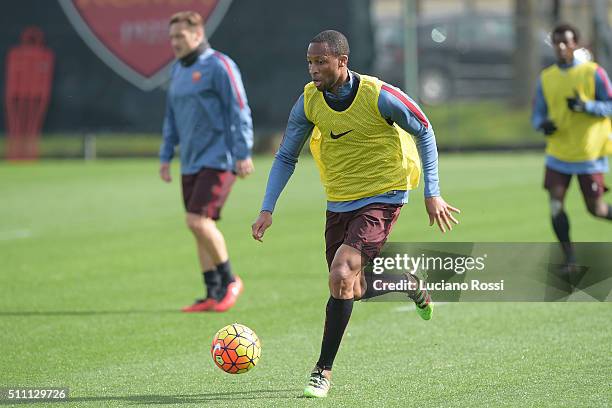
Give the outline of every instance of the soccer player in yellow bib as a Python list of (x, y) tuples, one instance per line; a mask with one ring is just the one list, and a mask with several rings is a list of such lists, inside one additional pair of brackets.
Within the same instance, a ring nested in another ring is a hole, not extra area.
[[(440, 195), (437, 166), (437, 151), (434, 133), (429, 122), (416, 103), (400, 90), (372, 77), (348, 70), (349, 46), (346, 37), (337, 31), (327, 30), (314, 37), (308, 46), (307, 61), (312, 80), (292, 108), (285, 134), (271, 169), (261, 212), (252, 227), (253, 238), (260, 241), (272, 223), (272, 214), (278, 197), (293, 173), (300, 151), (310, 135), (310, 147), (320, 173), (327, 197), (327, 215), (325, 235), (330, 290), (320, 356), (303, 394), (308, 397), (325, 397), (329, 391), (332, 365), (351, 314), (354, 301), (364, 297), (367, 288), (362, 267), (378, 255), (400, 213), (401, 206), (407, 202), (409, 190), (417, 186), (422, 166), (425, 183), (425, 204), (431, 226), (435, 221), (442, 232), (458, 222), (451, 213), (460, 211), (447, 204)], [(418, 289), (408, 295), (415, 303), (418, 314), (425, 320), (430, 320), (433, 306), (427, 293)]]
[(545, 69), (541, 74), (536, 93), (532, 118), (532, 125), (547, 136), (545, 177), (544, 186), (549, 193), (552, 224), (555, 233), (562, 246), (566, 259), (565, 269), (570, 271), (575, 269), (576, 261), (570, 238), (570, 227), (568, 218), (564, 208), (564, 198), (573, 174), (577, 175), (587, 209), (595, 217), (612, 220), (612, 206), (603, 200), (603, 193), (608, 190), (604, 183), (604, 173), (608, 172), (608, 160), (606, 155), (612, 153), (611, 127), (612, 103), (612, 88), (607, 74), (601, 66), (589, 61), (580, 61), (573, 56), (578, 46), (579, 36), (577, 29), (567, 24), (561, 24), (552, 31), (552, 40), (557, 58), (557, 63)]

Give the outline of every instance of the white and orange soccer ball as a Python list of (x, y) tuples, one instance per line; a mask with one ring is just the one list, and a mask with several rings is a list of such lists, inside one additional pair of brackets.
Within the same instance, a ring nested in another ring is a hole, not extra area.
[(231, 374), (239, 374), (244, 373), (252, 369), (259, 361), (261, 353), (261, 347), (260, 342), (255, 332), (246, 326), (236, 323), (225, 326), (215, 334), (212, 342), (211, 351), (212, 358), (217, 366), (224, 371)]

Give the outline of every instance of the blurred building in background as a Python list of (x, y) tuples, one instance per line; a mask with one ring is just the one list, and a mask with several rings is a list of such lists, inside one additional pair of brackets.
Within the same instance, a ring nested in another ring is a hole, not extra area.
[[(432, 105), (463, 99), (504, 98), (512, 96), (517, 79), (514, 65), (516, 56), (524, 51), (517, 38), (517, 26), (524, 24), (517, 15), (516, 4), (528, 4), (530, 0), (373, 0), (373, 24), (375, 28), (377, 55), (374, 69), (382, 77), (399, 85), (404, 85), (404, 46), (405, 30), (403, 9), (409, 1), (415, 3), (418, 14), (416, 31), (418, 58), (418, 97), (422, 102)], [(582, 44), (594, 53), (598, 62), (609, 70), (610, 60), (596, 49), (604, 34), (597, 32), (596, 20), (600, 19), (609, 24), (612, 14), (612, 0), (542, 0), (530, 2), (534, 5), (533, 25), (535, 46), (538, 59), (538, 69), (547, 66), (555, 61), (548, 34), (557, 22), (566, 21), (578, 27), (582, 34)], [(605, 11), (603, 20), (601, 10)]]

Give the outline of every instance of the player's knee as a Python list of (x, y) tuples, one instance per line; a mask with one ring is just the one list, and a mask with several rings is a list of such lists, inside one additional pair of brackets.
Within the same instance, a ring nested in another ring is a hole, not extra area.
[(192, 214), (187, 214), (185, 220), (186, 225), (191, 231), (195, 233), (199, 228), (199, 217), (194, 217), (194, 215)]
[(555, 199), (550, 199), (550, 203), (549, 201), (551, 215), (552, 217), (556, 217), (557, 216), (563, 212), (563, 203), (561, 200)]
[(330, 288), (334, 297), (343, 298), (351, 294), (352, 294), (354, 285), (355, 275), (346, 263), (340, 263), (332, 266), (329, 277), (330, 283)]
[(186, 218), (186, 222), (187, 226), (193, 233), (199, 237), (206, 237), (211, 235), (211, 231), (214, 226), (214, 222), (212, 219), (195, 214), (188, 213)]

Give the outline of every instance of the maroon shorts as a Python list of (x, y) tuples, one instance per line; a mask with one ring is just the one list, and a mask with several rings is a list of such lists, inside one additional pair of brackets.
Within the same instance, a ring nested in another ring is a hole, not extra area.
[(391, 204), (375, 203), (350, 212), (335, 212), (327, 211), (326, 216), (325, 238), (326, 242), (326, 257), (329, 269), (339, 247), (343, 244), (350, 246), (358, 250), (369, 260), (378, 256), (394, 224), (399, 216), (402, 204)]
[[(600, 197), (609, 190), (604, 181), (604, 177), (603, 173), (596, 173), (592, 174), (578, 174), (577, 176), (582, 193), (585, 198), (592, 198), (596, 199)], [(548, 190), (552, 188), (560, 188), (567, 190), (573, 174), (567, 174), (556, 171), (546, 166), (544, 181), (544, 188)]]
[(236, 177), (231, 171), (226, 171), (204, 168), (196, 174), (182, 176), (182, 188), (184, 205), (187, 212), (201, 215), (215, 220), (219, 220), (221, 210), (229, 194)]

